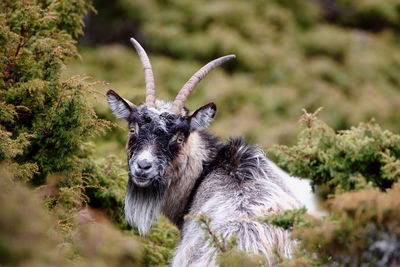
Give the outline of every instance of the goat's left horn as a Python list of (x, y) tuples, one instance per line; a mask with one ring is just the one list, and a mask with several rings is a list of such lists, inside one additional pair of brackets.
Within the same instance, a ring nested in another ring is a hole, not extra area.
[(204, 66), (193, 75), (185, 84), (179, 92), (174, 101), (171, 108), (171, 112), (178, 115), (183, 107), (187, 99), (198, 83), (211, 71), (222, 64), (236, 57), (235, 55), (228, 55), (216, 59), (210, 62)]
[(143, 68), (145, 77), (146, 91), (146, 106), (153, 107), (155, 107), (155, 86), (154, 77), (151, 64), (146, 52), (143, 48), (134, 38), (130, 38), (130, 40), (137, 52), (141, 61)]

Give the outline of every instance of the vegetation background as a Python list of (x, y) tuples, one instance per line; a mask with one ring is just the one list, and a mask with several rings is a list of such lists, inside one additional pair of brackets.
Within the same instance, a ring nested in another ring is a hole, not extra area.
[[(300, 240), (300, 248), (292, 260), (277, 259), (277, 264), (292, 266), (344, 266), (400, 264), (400, 206), (398, 202), (400, 169), (400, 37), (400, 4), (398, 0), (263, 0), (242, 1), (236, 0), (197, 1), (168, 0), (127, 0), (105, 1), (69, 0), (61, 1), (39, 0), (1, 0), (0, 5), (0, 180), (3, 193), (0, 197), (0, 266), (29, 265), (162, 266), (169, 263), (179, 232), (162, 217), (147, 237), (141, 237), (123, 222), (122, 206), (127, 174), (124, 149), (127, 131), (124, 122), (116, 122), (108, 109), (104, 96), (107, 89), (112, 88), (133, 102), (144, 101), (144, 81), (140, 62), (135, 51), (128, 42), (130, 36), (139, 40), (149, 54), (154, 69), (158, 98), (172, 100), (182, 85), (197, 69), (214, 58), (228, 54), (237, 54), (237, 59), (216, 70), (205, 79), (190, 99), (187, 106), (191, 109), (212, 101), (218, 105), (218, 114), (210, 130), (222, 138), (244, 135), (248, 142), (260, 144), (283, 168), (298, 176), (310, 178), (330, 215), (323, 219), (308, 218), (297, 211), (293, 214), (283, 214), (281, 218), (265, 218), (267, 222), (294, 229), (295, 237)], [(229, 253), (220, 257), (220, 266), (246, 266), (259, 264), (258, 257)]]

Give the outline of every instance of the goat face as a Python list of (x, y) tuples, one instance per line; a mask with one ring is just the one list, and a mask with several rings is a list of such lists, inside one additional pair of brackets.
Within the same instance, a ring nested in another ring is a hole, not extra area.
[(161, 101), (156, 101), (155, 94), (155, 90), (154, 77), (150, 61), (144, 49), (135, 39), (131, 38), (132, 43), (139, 55), (144, 70), (146, 86), (146, 102), (138, 106), (119, 96), (119, 95), (110, 89), (107, 93), (107, 99), (112, 111), (117, 118), (123, 118), (128, 121), (130, 132), (126, 150), (127, 150), (127, 155), (130, 177), (133, 183), (140, 187), (147, 187), (153, 184), (162, 183), (167, 184), (165, 173), (171, 166), (174, 159), (178, 157), (190, 135), (194, 131), (200, 130), (208, 125), (214, 117), (216, 110), (216, 106), (212, 103), (206, 105), (196, 110), (193, 114), (189, 115), (187, 109), (184, 108), (184, 104), (190, 94), (205, 75), (215, 68), (227, 61), (234, 58), (234, 55), (225, 56), (214, 60), (205, 65), (188, 80), (179, 92), (172, 104)]
[(205, 128), (212, 120), (216, 112), (216, 104), (210, 103), (196, 110), (193, 114), (189, 115), (187, 109), (183, 108), (179, 115), (169, 112), (171, 104), (163, 101), (157, 101), (155, 107), (149, 107), (143, 104), (136, 106), (119, 96), (116, 92), (109, 90), (107, 94), (107, 99), (110, 107), (114, 115), (118, 118), (123, 118), (128, 122), (129, 132), (126, 149), (129, 173), (129, 177), (133, 183), (140, 187), (147, 187), (151, 185), (164, 184), (169, 184), (168, 177), (165, 173), (170, 168), (174, 168), (174, 161), (182, 152), (191, 133)]

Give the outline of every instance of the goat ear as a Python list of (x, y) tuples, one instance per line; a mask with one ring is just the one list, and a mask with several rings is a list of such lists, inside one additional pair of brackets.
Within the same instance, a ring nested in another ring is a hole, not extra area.
[(213, 119), (216, 113), (216, 106), (213, 102), (203, 106), (196, 110), (190, 117), (190, 131), (193, 131), (200, 130), (207, 127)]
[(129, 101), (119, 96), (116, 92), (112, 90), (108, 90), (107, 94), (107, 100), (110, 107), (113, 113), (117, 118), (121, 118), (128, 119), (129, 116), (133, 110), (136, 106)]

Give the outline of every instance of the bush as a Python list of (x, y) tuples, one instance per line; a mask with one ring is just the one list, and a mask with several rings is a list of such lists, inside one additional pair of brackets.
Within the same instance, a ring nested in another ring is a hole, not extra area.
[[(294, 174), (310, 178), (325, 197), (331, 197), (330, 207), (332, 215), (324, 220), (306, 222), (298, 211), (268, 218), (268, 222), (288, 228), (294, 227), (302, 246), (295, 264), (326, 264), (329, 260), (346, 265), (353, 254), (362, 263), (362, 257), (374, 262), (386, 255), (392, 260), (381, 263), (397, 263), (398, 254), (385, 254), (377, 248), (382, 244), (397, 249), (399, 236), (394, 195), (398, 190), (400, 163), (399, 135), (392, 133), (400, 130), (398, 117), (400, 54), (398, 48), (399, 7), (397, 1), (347, 0), (321, 1), (253, 1), (248, 3), (220, 0), (209, 3), (198, 1), (135, 1), (118, 0), (111, 5), (108, 1), (96, 1), (102, 22), (97, 23), (103, 42), (119, 40), (118, 33), (126, 42), (131, 35), (138, 38), (150, 53), (155, 70), (160, 98), (172, 98), (187, 78), (207, 61), (223, 54), (236, 53), (239, 59), (216, 71), (199, 86), (219, 90), (198, 90), (188, 106), (198, 106), (213, 99), (222, 108), (212, 129), (221, 136), (242, 135), (262, 145), (281, 143), (294, 146), (275, 146), (272, 151), (282, 165)], [(108, 81), (128, 98), (143, 99), (143, 79), (141, 66), (133, 49), (114, 44), (93, 49), (82, 47), (83, 61), (73, 61), (66, 67), (67, 60), (78, 58), (75, 39), (82, 31), (84, 14), (93, 9), (90, 1), (4, 0), (0, 15), (0, 160), (6, 161), (13, 171), (0, 179), (5, 192), (0, 201), (3, 208), (0, 214), (0, 265), (110, 265), (155, 266), (169, 263), (178, 237), (178, 230), (163, 218), (153, 228), (148, 237), (139, 239), (143, 246), (143, 253), (133, 236), (138, 234), (124, 223), (122, 211), (126, 177), (125, 165), (109, 154), (114, 150), (122, 154), (125, 131), (116, 127), (103, 139), (92, 139), (113, 124), (103, 119), (111, 119), (105, 100), (95, 104), (100, 118), (95, 113), (88, 95), (99, 95), (85, 77), (68, 75), (85, 73)], [(219, 255), (219, 263), (226, 266), (263, 264), (259, 258), (229, 249)], [(319, 105), (330, 111), (321, 116), (331, 127), (307, 113), (302, 117), (304, 128), (295, 144), (295, 121), (300, 108), (316, 109)], [(117, 231), (103, 220), (104, 214), (124, 232)], [(108, 156), (100, 160), (94, 158), (93, 151)], [(20, 180), (39, 187), (35, 189), (22, 186)], [(95, 26), (97, 18), (92, 16), (86, 21)], [(103, 221), (98, 224), (87, 223), (87, 219)], [(82, 41), (97, 40), (91, 34)], [(37, 238), (36, 246), (32, 246), (31, 237)], [(33, 190), (37, 191), (43, 199), (38, 199)], [(108, 25), (117, 25), (120, 30), (116, 30)], [(379, 125), (370, 119), (374, 116)], [(299, 221), (304, 227), (295, 226)]]
[(33, 184), (42, 184), (45, 180), (47, 174), (56, 172), (75, 171), (81, 168), (80, 159), (87, 157), (88, 151), (86, 144), (89, 138), (103, 131), (105, 126), (110, 125), (105, 121), (98, 119), (92, 107), (88, 103), (85, 97), (88, 92), (92, 93), (91, 84), (86, 83), (83, 78), (75, 77), (64, 81), (60, 81), (61, 70), (67, 59), (77, 56), (75, 41), (73, 37), (82, 32), (82, 19), (87, 10), (93, 8), (89, 2), (81, 0), (73, 3), (66, 1), (3, 1), (4, 6), (0, 15), (0, 30), (2, 38), (0, 42), (0, 105), (2, 110), (0, 120), (0, 133), (2, 141), (0, 145), (0, 160), (9, 159), (19, 165), (20, 172), (25, 169), (25, 179), (29, 179)]
[(0, 250), (0, 265), (5, 266), (87, 266), (142, 266), (142, 251), (138, 242), (135, 238), (122, 234), (109, 224), (104, 217), (95, 216), (90, 210), (83, 210), (79, 213), (74, 215), (73, 222), (68, 228), (59, 220), (55, 213), (51, 213), (43, 207), (43, 202), (33, 190), (14, 180), (13, 176), (9, 171), (9, 166), (5, 163), (0, 163), (0, 186), (2, 190), (0, 197)]
[[(114, 221), (123, 227), (122, 213), (125, 177), (121, 176), (120, 164), (111, 158), (96, 162), (92, 157), (93, 145), (89, 142), (92, 138), (110, 127), (111, 123), (98, 118), (92, 106), (88, 101), (88, 94), (98, 93), (92, 88), (94, 84), (86, 82), (84, 77), (77, 76), (62, 80), (61, 72), (67, 60), (78, 56), (74, 38), (82, 32), (82, 20), (85, 13), (93, 8), (90, 1), (20, 1), (3, 1), (0, 16), (0, 162), (6, 161), (0, 167), (0, 181), (3, 192), (0, 202), (2, 209), (0, 216), (0, 243), (1, 265), (68, 265), (72, 264), (88, 266), (141, 266), (140, 245), (131, 237), (124, 236), (101, 218), (102, 223), (97, 224), (87, 223), (95, 219), (88, 204), (101, 209)], [(19, 183), (26, 182), (31, 185), (37, 186), (43, 202), (30, 190)], [(5, 173), (6, 168), (11, 170)]]
[[(264, 146), (275, 144), (293, 144), (296, 134), (296, 119), (301, 108), (312, 110), (322, 106), (329, 111), (320, 115), (334, 130), (349, 128), (374, 117), (381, 126), (395, 132), (400, 130), (398, 111), (400, 78), (400, 53), (398, 49), (398, 21), (391, 25), (384, 23), (379, 31), (372, 31), (359, 19), (355, 25), (338, 22), (348, 16), (355, 19), (360, 13), (358, 6), (371, 5), (374, 10), (388, 10), (387, 13), (398, 14), (397, 1), (362, 0), (352, 1), (343, 0), (327, 1), (253, 1), (249, 2), (220, 0), (210, 3), (202, 1), (133, 1), (119, 0), (110, 5), (108, 1), (100, 0), (95, 2), (99, 14), (89, 16), (87, 30), (81, 44), (108, 44), (96, 47), (80, 47), (84, 59), (70, 63), (67, 73), (86, 73), (110, 83), (113, 88), (125, 96), (138, 102), (143, 99), (144, 87), (142, 71), (138, 58), (128, 39), (132, 36), (138, 39), (148, 51), (154, 68), (158, 97), (172, 100), (178, 90), (195, 71), (208, 61), (226, 54), (236, 54), (237, 58), (219, 68), (202, 81), (187, 105), (192, 108), (214, 100), (219, 108), (212, 130), (225, 138), (231, 135), (244, 135), (253, 141)], [(103, 100), (96, 103), (96, 109), (103, 118), (111, 118)], [(121, 143), (121, 133), (112, 132), (106, 138)], [(336, 12), (337, 21), (327, 17), (326, 12)], [(370, 13), (368, 19), (378, 21), (378, 17)], [(103, 86), (104, 93), (110, 86)]]
[(332, 194), (359, 189), (374, 187), (384, 190), (391, 187), (400, 178), (400, 136), (382, 128), (373, 121), (366, 123), (360, 123), (357, 127), (353, 127), (349, 130), (344, 130), (336, 132), (322, 121), (317, 119), (316, 114), (310, 114), (304, 111), (301, 121), (303, 129), (298, 138), (298, 143), (292, 147), (284, 146), (274, 146), (271, 151), (277, 156), (279, 164), (294, 175), (311, 179), (313, 184), (322, 187), (326, 194)]
[(394, 0), (387, 0), (383, 2), (378, 0), (358, 0), (354, 1), (344, 0), (335, 0), (331, 2), (331, 7), (326, 6), (326, 11), (328, 18), (342, 25), (363, 28), (367, 30), (378, 31), (388, 28), (398, 29), (398, 26), (400, 22), (400, 5), (398, 1)]
[(385, 193), (375, 189), (363, 190), (341, 194), (328, 202), (330, 215), (322, 220), (310, 220), (308, 225), (296, 229), (293, 236), (301, 240), (299, 251), (294, 259), (285, 263), (284, 266), (293, 266), (299, 262), (303, 262), (303, 266), (394, 266), (400, 264), (400, 227), (399, 223), (400, 205), (398, 196), (400, 192), (400, 184), (397, 183)]
[[(283, 260), (283, 266), (392, 266), (400, 263), (400, 227), (399, 223), (400, 205), (398, 196), (400, 192), (399, 178), (400, 174), (400, 136), (383, 129), (374, 122), (363, 123), (350, 129), (336, 132), (315, 116), (318, 111), (313, 114), (305, 112), (301, 119), (303, 129), (298, 138), (298, 143), (291, 147), (285, 146), (275, 146), (272, 150), (277, 156), (281, 165), (286, 168), (294, 175), (309, 177), (318, 190), (324, 191), (324, 196), (329, 198), (325, 203), (329, 215), (321, 219), (300, 216), (296, 211), (294, 214), (294, 237), (300, 240), (300, 247), (292, 260)], [(283, 228), (292, 221), (292, 212), (288, 212), (266, 219), (271, 223), (280, 223)]]

